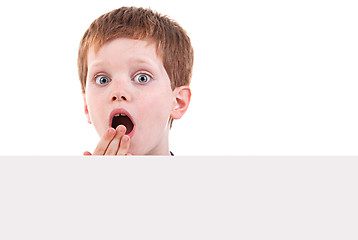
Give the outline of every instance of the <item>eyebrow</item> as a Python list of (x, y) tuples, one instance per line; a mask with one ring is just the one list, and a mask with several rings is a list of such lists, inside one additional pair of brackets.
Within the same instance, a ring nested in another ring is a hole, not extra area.
[(132, 63), (141, 64), (147, 64), (156, 66), (157, 65), (156, 62), (155, 62), (148, 58), (133, 58), (135, 59), (131, 59), (129, 60), (134, 62)]
[[(156, 63), (148, 58), (132, 58), (131, 60), (130, 58), (128, 62), (142, 64), (156, 65)], [(102, 61), (96, 61), (90, 65), (87, 66), (90, 67), (94, 67), (99, 66), (106, 65), (108, 64), (104, 64), (104, 61), (100, 60)]]
[(103, 65), (103, 61), (97, 61), (93, 63), (89, 65), (88, 64), (88, 69), (99, 66), (102, 66)]

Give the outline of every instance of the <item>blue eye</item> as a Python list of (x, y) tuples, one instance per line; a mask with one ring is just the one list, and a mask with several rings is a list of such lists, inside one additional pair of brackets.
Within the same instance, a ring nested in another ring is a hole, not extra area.
[(134, 77), (134, 81), (138, 82), (139, 83), (146, 83), (150, 81), (151, 79), (151, 77), (147, 74), (139, 74)]
[(96, 77), (95, 78), (96, 83), (100, 85), (104, 85), (108, 84), (111, 80), (111, 79), (105, 76), (101, 75)]

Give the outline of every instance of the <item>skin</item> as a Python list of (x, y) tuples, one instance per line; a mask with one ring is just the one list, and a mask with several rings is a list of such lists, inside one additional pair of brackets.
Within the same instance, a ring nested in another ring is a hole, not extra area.
[(116, 129), (110, 128), (107, 129), (107, 130), (100, 140), (95, 150), (94, 150), (93, 154), (87, 151), (84, 152), (84, 155), (90, 156), (91, 155), (131, 155), (128, 151), (130, 144), (130, 137), (127, 135), (125, 135), (126, 128), (122, 125), (119, 125)]
[[(168, 142), (170, 129), (169, 122), (170, 117), (177, 119), (181, 118), (189, 105), (191, 94), (189, 86), (182, 86), (171, 90), (170, 81), (161, 59), (157, 54), (155, 45), (143, 40), (136, 40), (124, 38), (117, 38), (106, 43), (96, 52), (91, 47), (88, 54), (88, 70), (84, 100), (85, 113), (89, 123), (93, 124), (97, 132), (101, 138), (92, 154), (86, 150), (85, 155), (170, 155)], [(135, 130), (133, 136), (126, 135), (125, 126), (119, 125), (116, 129), (110, 128), (109, 118), (112, 111), (119, 108), (124, 109), (130, 114), (135, 124)]]

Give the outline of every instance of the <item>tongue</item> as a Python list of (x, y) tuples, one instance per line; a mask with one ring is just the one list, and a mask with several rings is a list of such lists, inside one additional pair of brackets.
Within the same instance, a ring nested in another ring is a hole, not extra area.
[(131, 121), (128, 117), (120, 117), (120, 124), (124, 125), (126, 128), (126, 134), (128, 134), (132, 131), (133, 127), (133, 125)]

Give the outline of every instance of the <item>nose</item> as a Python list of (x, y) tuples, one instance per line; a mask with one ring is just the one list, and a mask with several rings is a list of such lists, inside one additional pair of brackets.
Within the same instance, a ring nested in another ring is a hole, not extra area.
[(115, 100), (120, 99), (125, 101), (128, 99), (124, 96), (119, 96), (121, 97), (113, 96), (112, 99), (112, 101), (117, 101)]
[(110, 97), (110, 99), (112, 102), (117, 101), (130, 101), (131, 99), (130, 90), (128, 85), (129, 84), (124, 81), (121, 82), (117, 81), (116, 83), (112, 85), (113, 87)]

